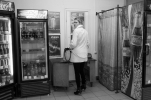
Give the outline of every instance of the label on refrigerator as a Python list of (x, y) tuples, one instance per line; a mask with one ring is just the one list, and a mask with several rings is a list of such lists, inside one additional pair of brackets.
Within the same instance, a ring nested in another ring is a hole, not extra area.
[(30, 19), (47, 19), (47, 15), (48, 11), (46, 10), (37, 10), (39, 9), (35, 10), (29, 10), (21, 9), (17, 9), (17, 18), (21, 18)]
[(10, 11), (14, 11), (15, 9), (15, 7), (14, 2), (4, 1), (0, 1), (0, 10)]

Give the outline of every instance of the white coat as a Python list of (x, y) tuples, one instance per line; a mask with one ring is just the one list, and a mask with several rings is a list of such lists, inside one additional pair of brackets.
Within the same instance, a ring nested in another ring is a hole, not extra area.
[(70, 61), (73, 62), (83, 62), (87, 61), (87, 56), (88, 52), (89, 44), (88, 32), (83, 28), (83, 25), (78, 25), (76, 29), (74, 30), (72, 39), (70, 44), (70, 48), (74, 49), (72, 50), (71, 59)]

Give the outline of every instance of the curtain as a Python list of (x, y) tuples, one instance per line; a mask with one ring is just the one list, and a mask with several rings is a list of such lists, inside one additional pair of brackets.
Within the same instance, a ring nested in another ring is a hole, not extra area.
[[(98, 18), (99, 18), (99, 35), (98, 56), (98, 65), (99, 73), (98, 71), (99, 77), (99, 79), (100, 83), (101, 83), (110, 90), (120, 89), (120, 77), (121, 61), (121, 43), (122, 39), (121, 30), (121, 20), (120, 15), (118, 19), (117, 17), (117, 13), (121, 14), (121, 11), (117, 12), (119, 10), (116, 9), (112, 10), (99, 14)], [(117, 46), (118, 48), (118, 62), (117, 59)], [(118, 77), (117, 74), (117, 61), (118, 63)], [(117, 22), (118, 22), (119, 25), (117, 26)], [(118, 46), (117, 43), (117, 38), (118, 40)], [(118, 27), (119, 30), (117, 30), (117, 27)], [(118, 83), (118, 88), (117, 85), (117, 81)], [(119, 21), (116, 20), (120, 19), (119, 20)], [(119, 34), (116, 33), (118, 32)]]

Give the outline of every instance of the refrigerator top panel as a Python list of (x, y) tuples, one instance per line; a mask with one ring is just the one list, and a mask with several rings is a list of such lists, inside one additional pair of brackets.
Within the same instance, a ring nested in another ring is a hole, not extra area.
[(17, 9), (17, 18), (22, 19), (47, 19), (47, 17), (48, 11), (46, 10), (34, 10), (28, 9), (30, 10), (24, 9)]
[(151, 11), (151, 0), (145, 0), (145, 7), (144, 5), (145, 9), (146, 10)]
[(15, 7), (14, 2), (6, 1), (0, 1), (0, 10), (7, 11), (13, 11), (14, 12), (15, 11)]

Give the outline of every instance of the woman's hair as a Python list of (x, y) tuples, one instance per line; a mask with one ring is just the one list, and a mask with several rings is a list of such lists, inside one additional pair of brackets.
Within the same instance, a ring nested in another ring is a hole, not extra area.
[(79, 18), (74, 18), (74, 20), (76, 20), (80, 23), (78, 24), (82, 24), (82, 20)]

